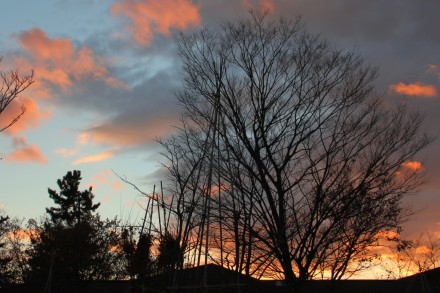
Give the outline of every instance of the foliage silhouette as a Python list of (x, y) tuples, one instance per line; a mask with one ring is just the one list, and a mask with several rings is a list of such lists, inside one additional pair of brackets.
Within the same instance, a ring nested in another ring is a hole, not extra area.
[(65, 279), (72, 280), (116, 279), (125, 276), (123, 265), (123, 255), (117, 248), (120, 244), (121, 239), (116, 229), (118, 224), (118, 220), (101, 220), (99, 214), (93, 214), (100, 204), (93, 204), (93, 195), (90, 188), (82, 192), (78, 190), (81, 178), (80, 171), (68, 172), (62, 179), (57, 181), (60, 188), (60, 194), (49, 188), (49, 196), (60, 206), (46, 209), (49, 216), (40, 225), (33, 221), (29, 228), (33, 232), (30, 236), (31, 244), (29, 264), (31, 269), (28, 279), (44, 281), (48, 278), (55, 280)]
[(49, 188), (48, 191), (50, 197), (59, 207), (46, 208), (46, 211), (50, 216), (53, 223), (63, 222), (68, 226), (72, 226), (75, 222), (78, 224), (81, 222), (81, 218), (89, 216), (93, 212), (99, 207), (100, 203), (93, 204), (93, 200), (94, 196), (92, 192), (92, 187), (83, 191), (79, 191), (79, 185), (82, 178), (80, 171), (74, 170), (73, 172), (69, 171), (63, 178), (58, 180), (57, 182), (60, 192), (58, 192)]
[(153, 244), (151, 235), (144, 234), (140, 235), (138, 242), (134, 238), (134, 232), (132, 227), (125, 229), (122, 233), (122, 249), (124, 253), (125, 257), (127, 261), (126, 266), (126, 270), (129, 276), (133, 279), (142, 280), (149, 276), (153, 273), (154, 269), (154, 265), (153, 260), (151, 254), (151, 249)]

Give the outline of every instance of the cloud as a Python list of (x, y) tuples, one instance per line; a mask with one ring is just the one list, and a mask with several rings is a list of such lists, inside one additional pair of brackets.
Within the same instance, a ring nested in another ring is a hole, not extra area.
[(428, 64), (426, 72), (431, 75), (433, 75), (437, 77), (439, 82), (440, 80), (440, 66), (439, 66), (435, 64)]
[(77, 147), (77, 148), (72, 149), (64, 148), (58, 148), (54, 150), (56, 154), (57, 154), (63, 157), (71, 157), (77, 155), (80, 150), (81, 149)]
[(390, 91), (391, 91), (397, 94), (404, 95), (420, 97), (433, 97), (437, 95), (437, 91), (436, 87), (433, 86), (428, 84), (420, 83), (413, 83), (407, 84), (400, 82), (400, 83), (392, 85), (389, 87)]
[(139, 45), (146, 46), (150, 45), (152, 41), (154, 33), (159, 33), (166, 36), (170, 34), (171, 29), (176, 29), (183, 30), (189, 27), (198, 25), (200, 21), (199, 9), (198, 5), (193, 4), (191, 0), (120, 0), (112, 5), (111, 9), (112, 15), (122, 15), (126, 17), (130, 20), (130, 24), (125, 28), (132, 34), (133, 38)]
[(51, 117), (51, 112), (48, 110), (41, 110), (35, 100), (25, 97), (19, 97), (21, 98), (14, 99), (0, 116), (0, 125), (3, 126), (5, 125), (20, 114), (22, 105), (26, 109), (25, 113), (20, 118), (18, 121), (6, 130), (6, 134), (16, 134), (31, 128), (35, 128), (39, 127), (40, 121)]
[(401, 164), (401, 170), (396, 172), (396, 176), (405, 176), (405, 174), (412, 174), (420, 172), (424, 167), (422, 163), (417, 161), (407, 161)]
[(253, 0), (241, 0), (243, 6), (247, 9), (256, 9), (265, 12), (265, 11), (274, 12), (275, 8), (275, 5), (274, 0), (261, 0), (257, 1)]
[(110, 158), (114, 156), (114, 153), (109, 151), (107, 151), (94, 155), (86, 156), (78, 159), (73, 162), (74, 166), (75, 165), (86, 163), (93, 163), (102, 161)]
[(32, 162), (40, 164), (46, 164), (48, 160), (42, 153), (37, 145), (33, 144), (30, 145), (26, 143), (25, 137), (15, 137), (13, 140), (13, 144), (15, 148), (13, 152), (5, 157), (5, 161), (11, 163), (23, 163)]
[(114, 106), (107, 111), (113, 114), (108, 115), (103, 119), (92, 124), (88, 127), (82, 130), (78, 137), (78, 142), (84, 145), (90, 143), (124, 151), (142, 148), (153, 143), (154, 138), (167, 136), (175, 130), (173, 126), (179, 125), (180, 107), (172, 92), (177, 86), (175, 72), (170, 72), (166, 69), (144, 80), (130, 91), (123, 98), (111, 96), (109, 104)]
[[(92, 187), (95, 192), (100, 190), (102, 186), (103, 187), (107, 187), (109, 186), (111, 187), (111, 191), (119, 191), (125, 188), (122, 184), (120, 179), (116, 177), (112, 171), (110, 170), (103, 170), (98, 173), (92, 176), (90, 180), (91, 181), (86, 184), (86, 186), (92, 186)], [(103, 197), (103, 203), (108, 203), (110, 200), (111, 195), (108, 195)]]
[(33, 28), (20, 34), (18, 40), (22, 48), (33, 56), (37, 60), (43, 61), (47, 60), (55, 63), (64, 62), (66, 58), (71, 59), (74, 54), (74, 50), (70, 40), (66, 39), (49, 39), (45, 32), (38, 28)]
[(417, 172), (421, 170), (422, 170), (423, 166), (422, 163), (421, 163), (417, 161), (407, 161), (403, 163), (402, 162), (402, 167), (408, 170), (413, 172)]
[(63, 90), (71, 88), (75, 82), (88, 79), (101, 80), (111, 87), (124, 87), (124, 83), (109, 75), (109, 71), (102, 56), (96, 55), (92, 49), (86, 46), (75, 48), (71, 40), (64, 38), (49, 38), (45, 32), (38, 28), (33, 28), (18, 35), (17, 40), (21, 47), (25, 52), (27, 57), (16, 58), (16, 64), (26, 64), (35, 69), (36, 76), (36, 80), (41, 82), (41, 86), (55, 86)]
[(427, 72), (430, 73), (436, 73), (436, 75), (439, 71), (439, 66), (435, 64), (428, 64), (427, 68)]
[(94, 144), (109, 145), (120, 148), (132, 148), (152, 143), (155, 138), (166, 136), (174, 130), (172, 126), (173, 124), (177, 125), (179, 119), (172, 120), (169, 118), (164, 117), (163, 119), (156, 117), (151, 120), (144, 116), (145, 120), (137, 121), (130, 120), (125, 114), (118, 119), (108, 121), (98, 126), (93, 127), (86, 130), (80, 134), (81, 140), (86, 140)]

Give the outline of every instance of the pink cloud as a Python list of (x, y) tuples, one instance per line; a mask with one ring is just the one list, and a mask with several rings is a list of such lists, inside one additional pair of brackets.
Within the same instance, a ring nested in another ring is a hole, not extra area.
[(5, 161), (7, 162), (14, 163), (22, 163), (33, 162), (41, 164), (46, 164), (48, 160), (41, 152), (38, 146), (36, 145), (27, 145), (24, 140), (22, 140), (19, 147), (15, 149), (15, 151), (5, 157)]
[(114, 181), (112, 185), (112, 190), (116, 191), (118, 190), (122, 190), (124, 187), (120, 181), (118, 180), (119, 181)]
[(21, 97), (14, 100), (5, 110), (0, 117), (0, 125), (4, 125), (11, 121), (16, 116), (21, 113), (21, 108), (23, 105), (26, 110), (24, 114), (20, 118), (17, 122), (7, 129), (6, 130), (6, 134), (16, 134), (22, 131), (26, 130), (30, 128), (37, 128), (41, 120), (47, 119), (51, 117), (50, 111), (40, 109), (36, 101), (32, 99), (25, 97)]
[(13, 135), (31, 128), (35, 128), (39, 127), (41, 121), (51, 117), (51, 112), (48, 110), (43, 110), (39, 107), (38, 100), (43, 99), (49, 99), (54, 96), (57, 90), (67, 91), (78, 84), (82, 81), (92, 80), (101, 80), (109, 86), (115, 88), (129, 88), (123, 82), (110, 75), (109, 71), (105, 63), (105, 58), (94, 53), (93, 50), (85, 46), (76, 49), (71, 40), (64, 38), (49, 38), (45, 32), (38, 28), (34, 28), (16, 35), (16, 38), (24, 53), (8, 60), (8, 68), (19, 68), (20, 72), (25, 74), (33, 70), (35, 82), (10, 104), (0, 117), (0, 125), (3, 125), (21, 113), (21, 107), (24, 106), (27, 110), (16, 123), (4, 133)]
[(168, 36), (171, 29), (178, 29), (183, 30), (189, 27), (198, 25), (200, 22), (199, 6), (194, 4), (189, 0), (118, 0), (111, 8), (112, 15), (122, 15), (128, 18), (131, 23), (127, 26), (127, 30), (132, 34), (134, 40), (139, 44), (143, 46), (147, 46), (151, 43), (154, 33), (159, 33)]
[[(45, 32), (38, 28), (33, 28), (18, 35), (18, 42), (24, 51), (28, 54), (28, 58), (22, 57), (17, 58), (15, 63), (34, 68), (36, 75), (36, 80), (41, 82), (40, 86), (45, 87), (56, 86), (64, 90), (70, 89), (75, 82), (91, 78), (97, 80), (101, 80), (113, 87), (119, 87), (123, 85), (123, 82), (117, 83), (115, 78), (110, 76), (103, 57), (95, 54), (92, 49), (85, 46), (76, 49), (70, 40), (65, 38), (49, 38)], [(42, 92), (50, 92), (50, 89)]]
[(111, 152), (107, 151), (95, 155), (87, 156), (81, 158), (74, 161), (73, 163), (74, 165), (86, 163), (93, 163), (102, 161), (110, 158), (114, 156), (115, 155)]
[(419, 97), (433, 97), (437, 95), (437, 90), (434, 86), (427, 84), (416, 82), (418, 83), (414, 83), (406, 84), (401, 82), (397, 84), (395, 84), (390, 86), (390, 91), (402, 95), (414, 96)]
[(41, 61), (60, 62), (64, 62), (64, 60), (73, 58), (74, 53), (74, 49), (69, 39), (49, 39), (45, 32), (44, 32), (38, 28), (34, 28), (20, 34), (18, 39), (20, 44), (24, 50), (31, 54), (35, 59)]
[[(92, 176), (90, 182), (91, 183), (87, 183), (87, 186), (92, 186), (95, 191), (100, 188), (104, 186), (110, 186), (112, 191), (116, 191), (120, 190), (124, 188), (119, 178), (116, 177), (111, 170), (103, 170), (98, 173)], [(110, 196), (105, 196), (103, 199), (103, 203), (108, 203), (110, 199)]]

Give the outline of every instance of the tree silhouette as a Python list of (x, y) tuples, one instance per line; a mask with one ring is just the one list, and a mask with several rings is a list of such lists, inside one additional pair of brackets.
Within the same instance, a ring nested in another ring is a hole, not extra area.
[(183, 263), (183, 253), (181, 249), (180, 244), (177, 239), (173, 235), (167, 232), (160, 237), (160, 242), (158, 247), (158, 251), (157, 264), (158, 272), (167, 273), (177, 269), (181, 268)]
[[(356, 271), (368, 248), (375, 244), (380, 231), (398, 228), (405, 213), (401, 200), (423, 183), (423, 168), (412, 168), (411, 161), (432, 142), (432, 138), (421, 131), (423, 118), (420, 114), (411, 112), (406, 105), (391, 106), (375, 93), (373, 83), (377, 75), (377, 70), (368, 65), (356, 52), (340, 49), (321, 37), (307, 33), (300, 19), (272, 21), (268, 15), (254, 13), (251, 18), (226, 23), (217, 29), (205, 28), (196, 32), (182, 33), (177, 43), (182, 62), (183, 87), (177, 96), (184, 109), (184, 125), (166, 150), (167, 166), (176, 186), (190, 169), (191, 177), (204, 179), (193, 190), (206, 199), (195, 209), (207, 227), (199, 236), (212, 247), (215, 232), (230, 234), (227, 238), (217, 236), (221, 241), (243, 239), (252, 249), (243, 254), (239, 245), (230, 253), (222, 254), (226, 263), (237, 262), (233, 259), (249, 257), (256, 266), (283, 275), (287, 281), (300, 283), (321, 274), (332, 279), (339, 279)], [(197, 156), (196, 170), (172, 163), (172, 159), (182, 156), (171, 147), (176, 144), (186, 151), (185, 157)], [(221, 198), (211, 192), (213, 185), (222, 186)], [(231, 247), (232, 243), (217, 243), (220, 250)], [(208, 230), (209, 223), (220, 228)], [(221, 227), (234, 229), (227, 233)]]
[(28, 268), (27, 263), (27, 258), (25, 250), (27, 246), (27, 240), (23, 234), (23, 230), (21, 227), (21, 221), (17, 218), (5, 215), (4, 211), (0, 209), (0, 287), (3, 285), (19, 283), (23, 281), (23, 277)]
[(52, 207), (46, 210), (49, 216), (39, 225), (34, 221), (30, 228), (35, 233), (31, 234), (31, 244), (29, 264), (31, 269), (28, 279), (44, 281), (52, 273), (51, 280), (58, 280), (63, 279), (74, 280), (109, 279), (119, 278), (124, 275), (122, 261), (122, 255), (116, 248), (120, 243), (120, 235), (116, 232), (117, 220), (101, 220), (99, 214), (93, 214), (100, 204), (93, 204), (93, 195), (90, 188), (82, 192), (78, 191), (81, 178), (80, 171), (69, 172), (63, 178), (57, 181), (60, 192), (49, 189), (49, 195), (59, 207)]
[(125, 255), (126, 261), (126, 269), (130, 277), (134, 279), (142, 280), (153, 272), (153, 261), (151, 255), (151, 249), (153, 244), (151, 235), (145, 234), (140, 235), (138, 242), (134, 238), (134, 232), (132, 228), (126, 229), (122, 232), (122, 249)]
[(49, 188), (48, 191), (49, 195), (59, 207), (46, 208), (47, 213), (50, 215), (52, 222), (56, 223), (61, 221), (70, 226), (74, 224), (74, 223), (79, 224), (82, 217), (90, 215), (93, 212), (99, 207), (100, 203), (93, 204), (93, 200), (94, 196), (92, 192), (92, 187), (83, 191), (79, 191), (79, 185), (82, 178), (80, 171), (74, 170), (73, 172), (69, 171), (67, 173), (63, 178), (58, 180), (57, 183), (60, 189), (59, 193)]

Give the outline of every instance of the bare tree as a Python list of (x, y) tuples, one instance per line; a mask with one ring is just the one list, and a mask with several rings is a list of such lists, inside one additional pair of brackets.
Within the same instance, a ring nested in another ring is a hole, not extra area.
[[(25, 90), (34, 82), (33, 75), (33, 70), (29, 74), (23, 76), (19, 74), (18, 70), (12, 70), (5, 72), (0, 70), (1, 85), (0, 86), (0, 118), (4, 113), (5, 111), (11, 104), (15, 100), (17, 100), (18, 96)], [(11, 120), (7, 121), (4, 121), (2, 125), (0, 125), (0, 133), (10, 127), (19, 120), (21, 116), (25, 113), (26, 109), (24, 105), (21, 105), (21, 110), (13, 116)], [(0, 57), (0, 64), (2, 60)]]
[(440, 241), (437, 235), (431, 231), (422, 232), (418, 237), (411, 239), (406, 239), (397, 234), (393, 237), (387, 237), (388, 243), (384, 246), (388, 249), (385, 254), (388, 255), (382, 259), (379, 267), (383, 269), (387, 274), (387, 278), (399, 278), (427, 271), (436, 268), (440, 266)]
[[(411, 168), (410, 161), (415, 160), (415, 155), (428, 146), (433, 139), (420, 132), (422, 116), (411, 112), (403, 105), (389, 107), (375, 93), (372, 83), (376, 77), (376, 71), (354, 52), (338, 49), (322, 38), (306, 33), (299, 19), (292, 21), (271, 21), (267, 15), (253, 14), (251, 18), (228, 23), (216, 29), (206, 28), (194, 33), (182, 34), (178, 40), (179, 53), (182, 59), (184, 87), (177, 97), (185, 109), (184, 120), (198, 134), (198, 150), (193, 148), (192, 153), (204, 153), (214, 172), (204, 164), (192, 164), (191, 172), (212, 178), (189, 188), (201, 188), (207, 182), (223, 186), (222, 201), (209, 201), (213, 211), (220, 205), (227, 216), (221, 220), (239, 243), (251, 246), (250, 253), (244, 254), (253, 259), (244, 263), (251, 266), (267, 256), (260, 266), (274, 273), (281, 272), (288, 282), (302, 281), (326, 272), (325, 277), (339, 279), (357, 270), (351, 263), (364, 259), (366, 248), (375, 244), (378, 233), (383, 230), (397, 228), (405, 211), (400, 200), (423, 182), (423, 169)], [(173, 177), (178, 184), (183, 173), (173, 167)], [(184, 149), (189, 147), (183, 138), (178, 145)], [(178, 135), (185, 137), (188, 133), (182, 130)], [(235, 254), (243, 253), (236, 245)]]

